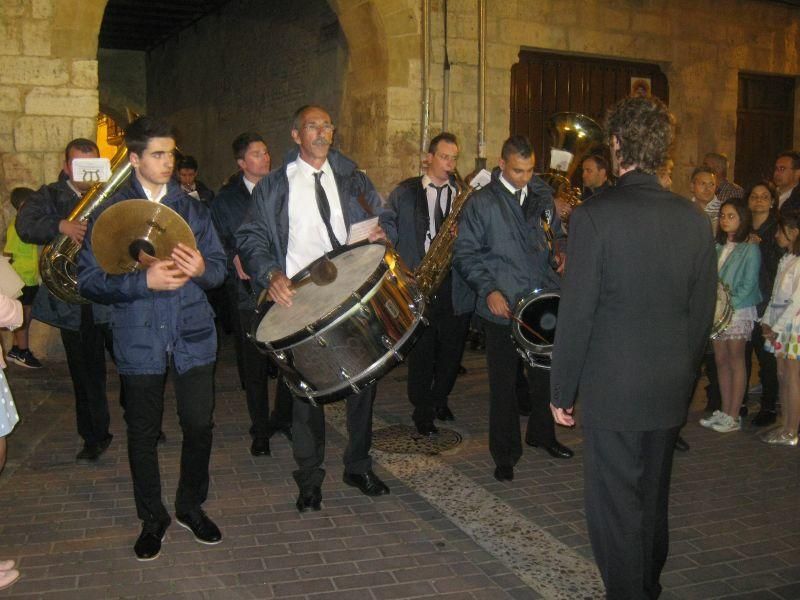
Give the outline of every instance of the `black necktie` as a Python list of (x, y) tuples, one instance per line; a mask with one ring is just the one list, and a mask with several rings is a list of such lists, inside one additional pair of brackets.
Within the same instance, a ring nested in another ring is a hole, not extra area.
[(321, 183), (321, 177), (323, 172), (314, 172), (315, 186), (315, 194), (318, 209), (327, 231), (331, 243), (334, 250), (338, 249), (341, 245), (334, 233), (331, 224), (331, 214), (330, 205), (325, 191)]
[[(451, 195), (451, 191), (449, 185), (445, 184), (440, 187), (436, 187), (432, 182), (430, 185), (437, 192), (434, 210), (434, 220), (435, 230), (434, 235), (439, 231), (444, 220), (450, 211)], [(441, 209), (441, 195), (445, 188), (447, 189), (447, 203), (445, 212)]]

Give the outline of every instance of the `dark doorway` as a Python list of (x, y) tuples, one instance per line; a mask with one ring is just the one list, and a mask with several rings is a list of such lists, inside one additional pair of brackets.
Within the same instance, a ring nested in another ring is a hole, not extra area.
[(771, 179), (776, 155), (792, 147), (794, 115), (794, 98), (795, 80), (791, 78), (741, 73), (739, 77), (736, 148), (734, 180), (746, 187), (762, 179)]
[(519, 62), (512, 67), (511, 111), (510, 134), (526, 134), (533, 144), (537, 159), (537, 169), (545, 171), (544, 161), (547, 157), (551, 143), (546, 124), (549, 117), (558, 112), (566, 111), (583, 113), (602, 125), (606, 109), (618, 100), (631, 94), (632, 82), (649, 82), (650, 93), (668, 103), (668, 80), (658, 65), (581, 56), (554, 54), (535, 51), (521, 50), (519, 57)]

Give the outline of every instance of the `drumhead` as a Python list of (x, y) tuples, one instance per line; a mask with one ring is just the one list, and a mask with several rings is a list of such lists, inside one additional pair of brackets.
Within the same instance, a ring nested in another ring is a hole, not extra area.
[(271, 343), (285, 338), (312, 325), (336, 309), (344, 303), (367, 282), (382, 262), (386, 249), (383, 244), (369, 244), (352, 248), (331, 258), (337, 269), (337, 278), (327, 285), (321, 286), (309, 283), (298, 289), (290, 308), (275, 303), (268, 311), (257, 328), (256, 339), (263, 343)]

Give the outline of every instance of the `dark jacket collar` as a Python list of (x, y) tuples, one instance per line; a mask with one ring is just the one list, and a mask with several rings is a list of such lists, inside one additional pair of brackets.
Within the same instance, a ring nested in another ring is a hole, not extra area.
[(615, 186), (618, 188), (633, 185), (644, 185), (648, 187), (654, 187), (658, 189), (663, 189), (658, 180), (657, 174), (649, 174), (637, 169), (625, 174), (617, 179)]

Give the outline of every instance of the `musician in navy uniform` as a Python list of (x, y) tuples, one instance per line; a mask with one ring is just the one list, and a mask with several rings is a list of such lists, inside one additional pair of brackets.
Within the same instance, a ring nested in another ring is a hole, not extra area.
[[(415, 344), (407, 360), (408, 368), (407, 394), (414, 408), (412, 417), (418, 432), (423, 435), (438, 434), (434, 419), (453, 420), (454, 416), (448, 405), (448, 396), (455, 384), (472, 313), (472, 305), (468, 304), (465, 309), (459, 309), (459, 298), (453, 296), (452, 271), (448, 270), (443, 282), (430, 298), (429, 323)], [(430, 141), (425, 175), (411, 178), (401, 182), (388, 198), (388, 203), (394, 213), (398, 236), (396, 249), (408, 267), (413, 270), (418, 267), (451, 210), (458, 192), (453, 174), (458, 156), (457, 137), (444, 131)]]
[[(499, 166), (488, 185), (475, 193), (468, 201), (462, 212), (454, 248), (453, 266), (476, 295), (475, 309), (485, 333), (490, 392), (489, 447), (496, 466), (494, 477), (500, 481), (513, 481), (515, 466), (522, 454), (516, 383), (520, 358), (511, 336), (511, 312), (518, 301), (536, 289), (558, 289), (560, 282), (555, 270), (554, 251), (546, 230), (560, 231), (560, 221), (555, 209), (550, 187), (534, 175), (535, 158), (529, 140), (523, 136), (512, 136), (503, 144)], [(528, 366), (527, 370), (531, 408), (525, 442), (532, 447), (541, 446), (555, 458), (570, 458), (573, 454), (571, 450), (557, 441), (549, 408), (549, 381), (547, 371)]]
[[(282, 168), (274, 170), (260, 181), (254, 190), (252, 210), (236, 235), (242, 264), (256, 292), (266, 288), (269, 300), (290, 307), (294, 293), (290, 286), (290, 278), (317, 258), (346, 244), (350, 226), (375, 214), (381, 217), (381, 226), (370, 234), (370, 241), (395, 237), (391, 221), (383, 214), (382, 201), (372, 183), (353, 161), (331, 148), (335, 127), (328, 112), (319, 105), (302, 106), (295, 114), (291, 134), (299, 150)], [(321, 487), (324, 477), (325, 426), (323, 407), (312, 405), (304, 399), (294, 398), (292, 431), (294, 456), (299, 468), (292, 473), (300, 491), (295, 505), (300, 512), (321, 507)], [(390, 488), (373, 472), (370, 454), (372, 435), (372, 409), (376, 390), (374, 385), (346, 399), (348, 443), (344, 453), (343, 481), (369, 496), (388, 494)]]

